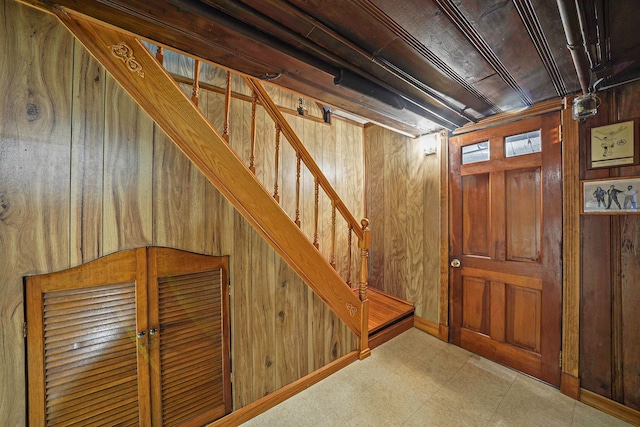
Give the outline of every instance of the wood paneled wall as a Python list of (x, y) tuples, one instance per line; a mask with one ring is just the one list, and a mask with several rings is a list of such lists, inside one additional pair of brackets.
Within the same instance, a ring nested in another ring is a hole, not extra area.
[[(372, 247), (370, 253), (370, 265), (369, 284), (373, 287), (413, 302), (416, 315), (435, 324), (439, 323), (440, 267), (440, 187), (441, 150), (439, 135), (435, 134), (413, 139), (377, 126), (367, 126), (365, 130), (365, 158), (367, 181), (366, 197), (367, 213), (372, 228)], [(425, 156), (424, 151), (426, 146), (437, 146), (436, 155)]]
[[(640, 321), (637, 311), (640, 300), (640, 215), (583, 215), (581, 219), (582, 286), (581, 292), (580, 333), (580, 373), (581, 387), (621, 403), (636, 410), (640, 410)], [(632, 166), (586, 170), (586, 148), (589, 143), (587, 128), (640, 117), (640, 106), (637, 101), (640, 94), (640, 82), (615, 88), (599, 95), (602, 101), (598, 114), (580, 125), (580, 179), (597, 179), (613, 177), (640, 176), (640, 166)]]
[[(243, 406), (307, 374), (358, 347), (355, 336), (345, 327), (200, 173), (54, 18), (9, 0), (0, 0), (0, 89), (3, 94), (0, 107), (0, 303), (0, 425), (25, 425), (25, 355), (23, 339), (23, 276), (62, 270), (116, 251), (146, 245), (160, 245), (217, 255), (230, 255), (234, 408)], [(312, 153), (357, 217), (363, 215), (363, 172), (362, 127), (338, 119), (328, 125), (292, 116), (292, 121)], [(236, 99), (232, 101), (231, 145), (248, 160), (250, 103)], [(287, 171), (280, 183), (284, 207), (289, 211), (295, 184), (291, 177), (293, 152), (282, 152), (281, 168)], [(222, 98), (219, 94), (202, 92), (199, 106), (221, 130)], [(273, 173), (273, 162), (258, 158), (257, 175), (266, 177)], [(297, 98), (273, 88), (277, 103), (297, 103)], [(270, 138), (274, 131), (260, 112), (259, 133)], [(313, 203), (313, 191), (304, 194), (304, 204)], [(260, 144), (259, 151), (271, 155), (273, 148)], [(313, 186), (305, 176), (304, 187)], [(326, 251), (326, 228), (322, 248)], [(321, 208), (326, 211), (328, 202), (324, 200)]]

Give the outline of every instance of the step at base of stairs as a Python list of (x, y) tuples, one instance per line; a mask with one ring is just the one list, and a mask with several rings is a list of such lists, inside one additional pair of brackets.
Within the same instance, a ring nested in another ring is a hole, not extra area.
[(369, 339), (369, 348), (373, 349), (378, 346), (413, 327), (414, 317), (414, 305), (410, 302), (373, 288), (368, 288), (367, 297), (369, 301), (369, 321), (368, 325)]

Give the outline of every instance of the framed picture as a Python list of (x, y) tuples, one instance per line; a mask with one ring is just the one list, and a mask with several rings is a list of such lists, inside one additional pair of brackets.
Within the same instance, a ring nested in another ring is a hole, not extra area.
[(629, 178), (615, 178), (599, 180), (593, 180), (583, 181), (582, 198), (583, 214), (605, 214), (607, 215), (640, 213), (638, 209), (640, 200), (639, 189), (640, 191), (640, 177), (633, 177)]
[(587, 159), (587, 168), (589, 169), (630, 165), (638, 164), (640, 159), (636, 135), (638, 131), (638, 124), (636, 119), (603, 126), (593, 127), (588, 130)]

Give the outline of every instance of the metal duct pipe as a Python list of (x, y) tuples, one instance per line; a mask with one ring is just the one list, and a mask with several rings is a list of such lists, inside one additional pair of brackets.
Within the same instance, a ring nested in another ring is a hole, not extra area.
[(567, 47), (569, 48), (583, 94), (589, 93), (590, 79), (590, 70), (587, 59), (583, 36), (578, 21), (578, 12), (574, 0), (557, 0), (557, 2), (567, 42)]
[(343, 69), (341, 69), (339, 75), (334, 78), (334, 84), (338, 86), (344, 87), (378, 100), (384, 103), (400, 110), (404, 109), (406, 105), (404, 99), (398, 95), (356, 74)]

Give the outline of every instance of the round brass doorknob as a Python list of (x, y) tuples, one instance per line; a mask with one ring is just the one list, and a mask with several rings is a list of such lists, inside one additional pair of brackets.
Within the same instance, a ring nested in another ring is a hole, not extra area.
[(451, 266), (455, 268), (459, 268), (461, 265), (461, 263), (459, 259), (453, 259), (450, 264)]

